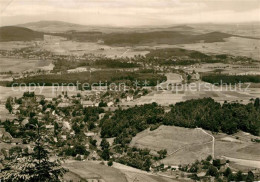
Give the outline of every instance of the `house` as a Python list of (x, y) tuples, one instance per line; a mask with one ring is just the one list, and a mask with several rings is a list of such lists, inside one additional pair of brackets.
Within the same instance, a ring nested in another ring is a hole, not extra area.
[(77, 67), (79, 68), (71, 69), (67, 70), (68, 73), (75, 73), (88, 71), (86, 67)]
[(107, 106), (110, 107), (114, 105), (115, 104), (111, 101), (107, 103)]
[(38, 105), (37, 109), (38, 108), (40, 110), (42, 110), (43, 106), (42, 105)]
[(86, 133), (87, 132), (83, 133), (88, 137), (96, 136), (95, 135), (95, 133), (93, 132), (88, 132)]
[(17, 126), (20, 124), (18, 120), (16, 118), (14, 121), (14, 125)]
[(5, 129), (2, 129), (0, 128), (1, 129), (0, 134), (0, 139), (3, 139), (1, 140), (7, 143), (11, 143), (12, 137), (10, 133), (5, 131)]
[(96, 85), (97, 86), (93, 85), (91, 87), (92, 92), (93, 91), (107, 91), (108, 90), (108, 86)]
[(18, 108), (21, 106), (18, 104), (14, 104), (12, 112), (15, 113), (19, 112)]
[(47, 108), (45, 111), (45, 113), (47, 113), (51, 111), (51, 108)]
[(75, 132), (73, 131), (71, 132), (70, 133), (71, 136), (75, 136)]
[(22, 144), (22, 139), (20, 138), (14, 138), (11, 140), (11, 144), (14, 145), (18, 145)]
[(94, 103), (91, 101), (81, 101), (82, 106), (85, 107), (90, 107), (94, 106)]
[(46, 125), (45, 127), (48, 131), (53, 132), (54, 132), (54, 125)]
[(57, 107), (59, 108), (63, 108), (72, 106), (72, 104), (68, 102), (63, 102), (59, 103)]
[(67, 136), (65, 135), (61, 135), (61, 138), (64, 140), (68, 139), (67, 138)]
[(99, 116), (99, 120), (103, 119), (105, 115), (105, 113), (100, 113)]
[(200, 77), (199, 73), (195, 73), (194, 75), (193, 73), (191, 79), (194, 80), (199, 80), (200, 78)]
[(133, 100), (133, 96), (131, 95), (132, 96), (127, 96), (126, 100), (128, 101), (132, 101)]
[(63, 128), (66, 129), (71, 130), (71, 127), (69, 122), (67, 121), (65, 121), (61, 124), (63, 124)]
[(52, 101), (54, 99), (50, 97), (47, 98), (45, 98), (45, 101)]
[(1, 126), (0, 129), (0, 139), (1, 139), (6, 131), (4, 127)]
[(40, 101), (45, 99), (46, 98), (42, 95), (37, 95), (35, 96), (36, 102), (40, 102)]

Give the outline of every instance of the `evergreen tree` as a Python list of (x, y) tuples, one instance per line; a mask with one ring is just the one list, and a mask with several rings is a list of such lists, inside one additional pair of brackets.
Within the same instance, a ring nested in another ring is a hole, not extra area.
[(55, 161), (51, 162), (49, 159), (48, 151), (44, 148), (44, 141), (40, 131), (43, 127), (42, 127), (37, 124), (37, 125), (34, 126), (36, 130), (36, 140), (34, 149), (32, 154), (30, 155), (25, 155), (21, 158), (16, 158), (8, 163), (7, 163), (5, 167), (9, 170), (4, 171), (3, 174), (3, 180), (6, 182), (10, 182), (14, 181), (19, 182), (57, 182), (61, 181), (61, 177), (64, 173), (65, 171), (61, 166), (59, 161)]

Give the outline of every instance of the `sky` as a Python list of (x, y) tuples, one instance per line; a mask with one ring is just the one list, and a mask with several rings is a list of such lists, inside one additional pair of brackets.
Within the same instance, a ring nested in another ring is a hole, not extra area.
[(199, 23), (229, 23), (260, 22), (260, 0), (0, 0), (0, 25), (12, 25), (44, 20), (50, 20), (63, 21), (87, 25), (100, 25), (123, 26), (161, 25), (176, 24)]

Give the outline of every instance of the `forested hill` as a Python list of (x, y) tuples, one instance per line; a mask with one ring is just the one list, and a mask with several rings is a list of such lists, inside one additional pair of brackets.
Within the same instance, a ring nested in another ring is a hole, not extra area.
[(118, 32), (112, 33), (105, 33), (93, 35), (88, 32), (78, 32), (62, 33), (58, 36), (63, 36), (69, 39), (82, 42), (89, 41), (94, 41), (103, 40), (105, 44), (110, 45), (118, 45), (122, 46), (127, 45), (132, 45), (155, 44), (167, 44), (171, 45), (180, 44), (185, 44), (196, 43), (201, 41), (210, 43), (211, 42), (223, 42), (225, 38), (231, 37), (233, 35), (220, 32), (215, 32), (203, 34), (195, 35), (192, 33), (184, 33), (181, 31), (151, 31), (147, 32), (126, 32), (122, 33)]
[(102, 137), (116, 137), (115, 142), (116, 143), (124, 145), (129, 143), (136, 134), (150, 127), (151, 130), (158, 128), (161, 125), (172, 125), (190, 128), (200, 127), (215, 132), (223, 132), (229, 134), (233, 134), (241, 130), (256, 135), (260, 135), (260, 103), (259, 98), (255, 99), (254, 103), (250, 103), (246, 105), (235, 103), (225, 103), (222, 105), (211, 98), (202, 98), (204, 99), (190, 100), (178, 103), (172, 107), (171, 111), (167, 113), (164, 112), (162, 107), (155, 103), (138, 106), (124, 110), (118, 110), (110, 117), (106, 117), (102, 119), (100, 124)]
[(30, 29), (21, 27), (11, 26), (6, 26), (4, 27), (0, 27), (0, 42), (17, 41), (27, 41), (38, 40), (42, 40), (43, 38), (43, 33), (34, 31)]

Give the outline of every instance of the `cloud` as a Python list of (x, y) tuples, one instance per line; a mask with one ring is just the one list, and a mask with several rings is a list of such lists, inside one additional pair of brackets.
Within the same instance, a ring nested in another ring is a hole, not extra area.
[(24, 17), (23, 23), (32, 19), (41, 20), (41, 18), (57, 20), (64, 20), (64, 17), (72, 22), (86, 24), (100, 24), (123, 25), (160, 24), (188, 23), (219, 22), (239, 22), (260, 21), (260, 1), (256, 0), (191, 0), (127, 0), (45, 0), (15, 0), (11, 3), (7, 0), (1, 0), (4, 1), (0, 3), (2, 12), (1, 17), (2, 22), (14, 21), (16, 17)]

